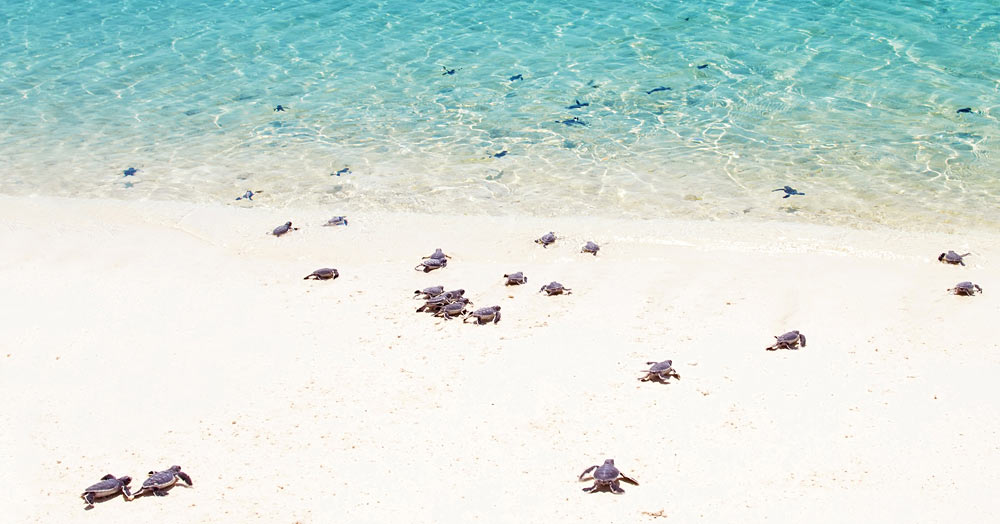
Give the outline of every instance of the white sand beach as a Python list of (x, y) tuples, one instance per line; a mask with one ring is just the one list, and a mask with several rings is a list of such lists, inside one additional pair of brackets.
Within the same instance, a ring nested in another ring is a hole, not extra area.
[[(1000, 402), (997, 397), (1000, 236), (865, 231), (778, 223), (645, 221), (383, 214), (350, 214), (350, 210), (249, 208), (232, 205), (0, 196), (0, 397), (0, 451), (4, 522), (76, 523), (189, 522), (235, 523), (426, 522), (990, 522), (1000, 516)], [(194, 487), (176, 486), (167, 497), (114, 498), (86, 510), (79, 494), (106, 473), (132, 476), (135, 490), (150, 471), (175, 464), (192, 476)], [(501, 305), (502, 321), (482, 327), (416, 313), (413, 290), (437, 284), (463, 289), (476, 306)], [(622, 494), (582, 492), (578, 474), (607, 458), (640, 483)], [(646, 362), (672, 359), (681, 378), (665, 384), (638, 381)], [(803, 350), (764, 351), (777, 335), (796, 328), (809, 338)], [(425, 274), (412, 268), (438, 246), (453, 257), (447, 268)], [(945, 290), (967, 279), (985, 288), (979, 297), (951, 296)], [(971, 251), (966, 267), (941, 264), (935, 258), (944, 250)], [(302, 279), (319, 267), (335, 267), (342, 276), (333, 282)], [(538, 290), (552, 280), (574, 290), (571, 295), (547, 297)], [(505, 288), (502, 274), (523, 270), (529, 284)], [(288, 219), (301, 228), (279, 239), (266, 233)], [(348, 227), (319, 227), (335, 212), (349, 214)], [(549, 230), (561, 238), (547, 249), (531, 241)], [(579, 253), (587, 239), (603, 246), (597, 257)]]

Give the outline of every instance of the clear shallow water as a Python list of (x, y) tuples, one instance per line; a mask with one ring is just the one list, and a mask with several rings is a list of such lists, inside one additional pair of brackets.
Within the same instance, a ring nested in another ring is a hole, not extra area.
[[(330, 204), (332, 211), (371, 208), (486, 213), (577, 214), (707, 218), (746, 217), (924, 229), (1000, 226), (1000, 6), (993, 0), (908, 1), (894, 6), (880, 0), (802, 2), (797, 0), (653, 2), (582, 1), (570, 6), (554, 1), (473, 2), (153, 1), (7, 1), (0, 33), (0, 192), (230, 202), (247, 189), (260, 190), (256, 205)], [(786, 199), (771, 190), (787, 183), (807, 194)], [(576, 116), (587, 126), (557, 123)], [(137, 176), (124, 178), (122, 169), (138, 167)], [(329, 175), (347, 165), (352, 173), (338, 177)], [(577, 98), (589, 106), (567, 109)]]

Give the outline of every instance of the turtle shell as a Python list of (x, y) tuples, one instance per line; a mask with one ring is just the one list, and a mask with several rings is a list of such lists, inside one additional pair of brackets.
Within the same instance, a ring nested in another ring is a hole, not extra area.
[(85, 489), (83, 493), (92, 493), (97, 497), (103, 497), (116, 494), (120, 491), (123, 484), (127, 482), (132, 480), (128, 477), (124, 477), (120, 479), (113, 478), (101, 481), (90, 486)]

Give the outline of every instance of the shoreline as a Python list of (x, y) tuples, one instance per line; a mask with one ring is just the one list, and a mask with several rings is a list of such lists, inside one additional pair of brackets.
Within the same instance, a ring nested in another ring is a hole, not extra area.
[[(656, 521), (657, 511), (682, 521), (985, 521), (1000, 511), (988, 489), (1000, 480), (994, 436), (1000, 431), (992, 379), (1000, 370), (1000, 349), (991, 329), (996, 313), (997, 236), (914, 234), (891, 229), (867, 231), (809, 224), (525, 217), (440, 216), (399, 213), (354, 213), (347, 227), (319, 227), (333, 214), (317, 206), (296, 210), (179, 203), (0, 196), (0, 296), (9, 329), (0, 367), (0, 391), (13, 409), (0, 419), (10, 430), (2, 443), (12, 465), (0, 474), (18, 522), (130, 521), (176, 518), (197, 522), (383, 522), (405, 513), (407, 521)], [(78, 493), (105, 474), (132, 475), (134, 491), (148, 470), (179, 464), (194, 480), (194, 488), (175, 487), (169, 496), (109, 501), (84, 512)], [(479, 327), (417, 314), (412, 290), (436, 284), (464, 288), (477, 307), (502, 304), (503, 320)], [(622, 495), (580, 493), (579, 472), (608, 458), (638, 483)], [(646, 361), (670, 359), (683, 379), (667, 384), (637, 382)], [(775, 336), (793, 328), (808, 336), (809, 346), (797, 351), (764, 352)], [(447, 268), (425, 274), (411, 268), (438, 246), (453, 257)], [(951, 297), (944, 290), (962, 279), (980, 283), (986, 292), (976, 297)], [(939, 251), (974, 251), (963, 268), (936, 262)], [(337, 267), (342, 277), (325, 283), (301, 280), (316, 267)], [(571, 296), (544, 297), (537, 288), (554, 279), (575, 290)], [(530, 278), (526, 286), (503, 287), (501, 274), (521, 270)], [(266, 233), (288, 219), (301, 229), (278, 239)], [(531, 241), (549, 230), (563, 238), (546, 250)], [(597, 257), (578, 252), (588, 239), (602, 245)]]

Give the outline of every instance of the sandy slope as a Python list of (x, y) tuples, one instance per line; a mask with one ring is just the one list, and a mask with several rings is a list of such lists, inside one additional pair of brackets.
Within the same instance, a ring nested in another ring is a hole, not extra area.
[[(352, 215), (349, 228), (319, 227), (331, 213), (164, 203), (0, 197), (0, 392), (5, 402), (0, 414), (0, 481), (10, 522), (637, 522), (984, 522), (997, 519), (1000, 446), (997, 237), (921, 236), (773, 224), (593, 221), (566, 219)], [(143, 480), (145, 471), (181, 464), (196, 483), (162, 498), (113, 499), (85, 512), (79, 493), (106, 472)], [(436, 284), (464, 288), (477, 306), (500, 304), (504, 320), (482, 328), (414, 313), (413, 289)], [(610, 457), (641, 484), (620, 495), (580, 492), (579, 472)], [(638, 383), (645, 361), (672, 358), (682, 378), (672, 384)], [(792, 328), (808, 335), (807, 349), (765, 353), (772, 336)], [(454, 256), (448, 268), (425, 275), (411, 268), (437, 246)], [(946, 248), (974, 250), (968, 267), (944, 266), (934, 258)], [(968, 278), (985, 287), (984, 296), (950, 297), (944, 289)], [(303, 281), (302, 276), (323, 265), (339, 268), (342, 278), (331, 282)], [(575, 290), (570, 296), (546, 297), (536, 291), (553, 279)], [(281, 239), (264, 234), (287, 219), (303, 228)], [(530, 284), (505, 289), (500, 275), (521, 269)], [(530, 241), (550, 229), (565, 238), (546, 250)], [(603, 244), (598, 257), (578, 253), (586, 239)]]

